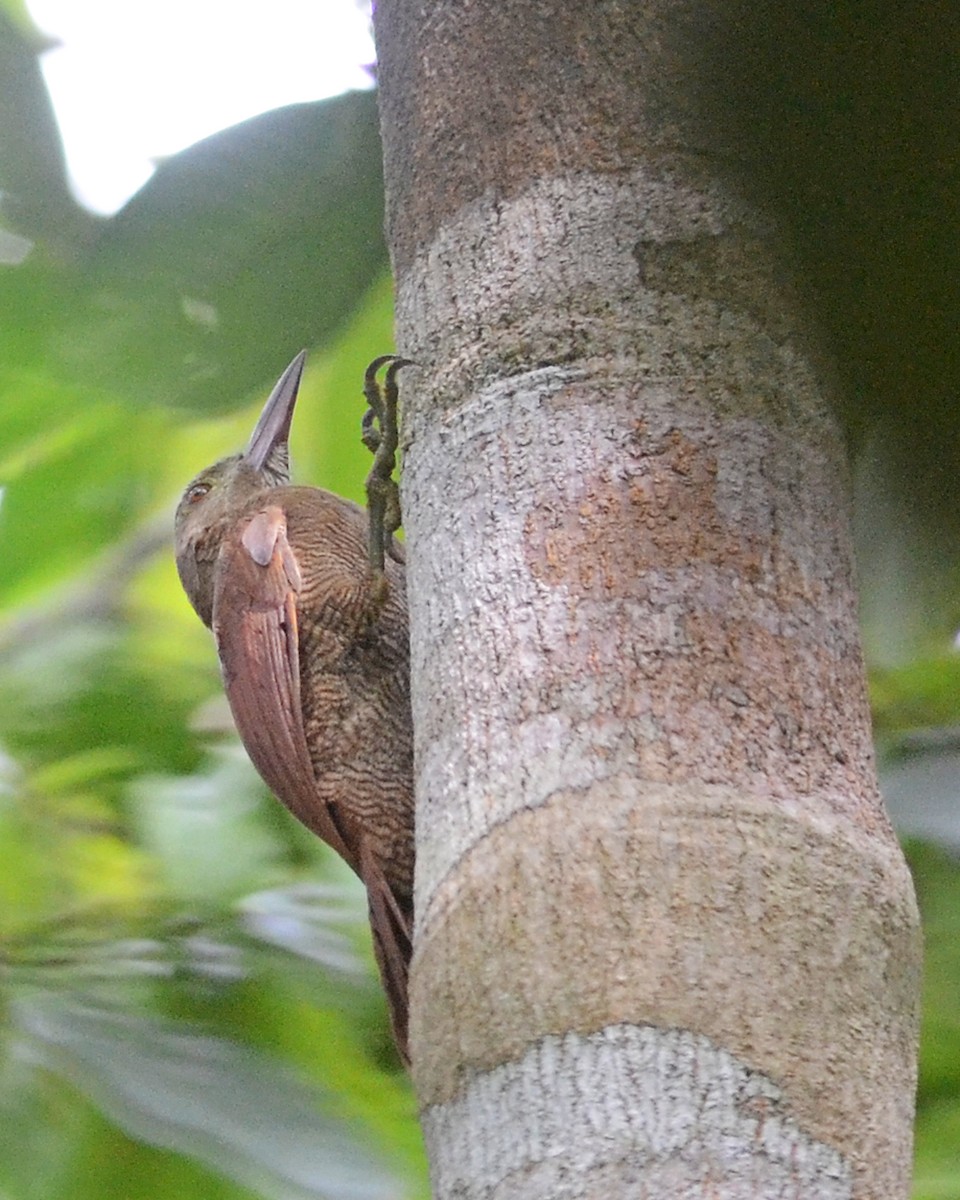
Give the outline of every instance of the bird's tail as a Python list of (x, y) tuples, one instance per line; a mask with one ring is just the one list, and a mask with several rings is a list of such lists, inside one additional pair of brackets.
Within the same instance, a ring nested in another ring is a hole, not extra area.
[(413, 916), (412, 902), (404, 903), (392, 891), (378, 863), (368, 853), (361, 853), (360, 872), (368, 894), (369, 914), (375, 954), (388, 1003), (393, 1034), (400, 1055), (405, 1065), (410, 1066), (408, 1043), (408, 974), (412, 950)]

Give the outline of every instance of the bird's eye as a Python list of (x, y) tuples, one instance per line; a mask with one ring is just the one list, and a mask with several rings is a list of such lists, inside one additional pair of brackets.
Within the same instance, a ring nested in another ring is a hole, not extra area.
[(204, 482), (200, 482), (191, 486), (186, 493), (186, 499), (191, 503), (195, 503), (204, 497), (210, 490), (210, 485)]

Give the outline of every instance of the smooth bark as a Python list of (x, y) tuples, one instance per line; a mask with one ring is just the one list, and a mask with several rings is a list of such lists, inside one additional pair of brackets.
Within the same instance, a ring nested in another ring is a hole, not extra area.
[(908, 1193), (918, 1008), (919, 946), (913, 886), (877, 793), (857, 622), (844, 455), (829, 403), (833, 382), (781, 260), (776, 229), (740, 186), (722, 120), (703, 106), (723, 6), (381, 0), (377, 15), (390, 242), (397, 279), (398, 350), (423, 365), (406, 386), (404, 508), (408, 542), (417, 792), (417, 931), (411, 990), (411, 1046), (436, 1197), (905, 1197)]

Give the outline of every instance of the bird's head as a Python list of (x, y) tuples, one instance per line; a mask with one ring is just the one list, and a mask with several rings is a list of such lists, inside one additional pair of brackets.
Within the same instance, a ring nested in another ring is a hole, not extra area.
[(211, 623), (213, 600), (213, 570), (222, 540), (232, 523), (256, 493), (289, 483), (289, 461), (288, 440), (292, 418), (305, 360), (305, 352), (300, 352), (283, 373), (270, 395), (246, 448), (242, 453), (222, 459), (198, 474), (187, 486), (177, 508), (174, 527), (177, 569), (184, 588), (194, 608), (207, 625)]

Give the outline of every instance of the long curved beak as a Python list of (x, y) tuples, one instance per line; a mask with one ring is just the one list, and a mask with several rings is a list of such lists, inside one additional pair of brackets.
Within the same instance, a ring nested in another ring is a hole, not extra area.
[(244, 458), (256, 469), (265, 472), (275, 484), (289, 482), (288, 450), (287, 446), (293, 413), (306, 358), (306, 351), (301, 351), (288, 366), (276, 384), (267, 401), (244, 453)]

